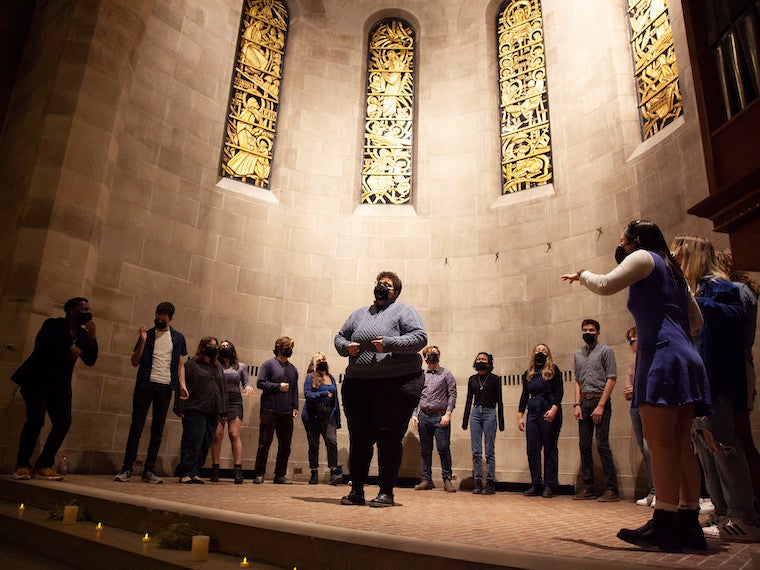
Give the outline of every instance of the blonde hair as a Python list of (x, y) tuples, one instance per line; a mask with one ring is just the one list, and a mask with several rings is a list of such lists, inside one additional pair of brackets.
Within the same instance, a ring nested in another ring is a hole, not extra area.
[(681, 255), (681, 268), (695, 297), (698, 293), (699, 280), (708, 275), (729, 280), (728, 276), (718, 266), (713, 245), (709, 240), (698, 236), (677, 236), (674, 240), (672, 245), (673, 255), (677, 258)]
[(317, 371), (316, 368), (317, 361), (326, 361), (326, 354), (318, 352), (313, 355), (307, 368), (307, 374), (312, 374), (312, 387), (316, 389), (323, 383), (324, 376), (329, 376), (329, 367), (327, 371)]
[(554, 377), (554, 364), (550, 349), (545, 343), (539, 343), (534, 348), (530, 360), (528, 371), (528, 377), (530, 377), (537, 372), (535, 361), (536, 350), (539, 346), (543, 346), (546, 350), (548, 354), (545, 363), (541, 370), (541, 374), (545, 381), (551, 381)]

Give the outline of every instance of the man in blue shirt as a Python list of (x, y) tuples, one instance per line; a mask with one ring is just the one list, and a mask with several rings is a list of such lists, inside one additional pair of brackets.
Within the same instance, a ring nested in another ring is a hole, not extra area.
[[(585, 345), (574, 353), (575, 373), (575, 393), (574, 414), (579, 426), (579, 443), (584, 487), (573, 498), (579, 500), (587, 500), (596, 499), (601, 502), (619, 502), (617, 473), (609, 444), (609, 431), (611, 416), (611, 406), (610, 397), (617, 378), (617, 369), (614, 353), (611, 348), (598, 342), (600, 326), (597, 320), (585, 319), (582, 323), (583, 338)], [(597, 498), (594, 489), (594, 475), (592, 447), (595, 430), (598, 450), (606, 480), (606, 492)]]
[(450, 447), (451, 416), (456, 403), (456, 381), (451, 372), (439, 365), (440, 351), (437, 346), (427, 346), (422, 353), (428, 368), (425, 374), (423, 388), (418, 407), (412, 417), (412, 424), (419, 432), (421, 450), (422, 472), (421, 482), (415, 486), (415, 490), (429, 490), (435, 487), (432, 480), (432, 454), (434, 439), (440, 459), (445, 492), (457, 492), (451, 480), (452, 472), (452, 463)]
[(290, 337), (284, 336), (277, 339), (273, 350), (275, 357), (266, 361), (261, 365), (257, 381), (257, 387), (262, 390), (260, 409), (259, 444), (256, 458), (253, 484), (263, 484), (269, 451), (275, 433), (277, 434), (278, 446), (274, 477), (274, 484), (289, 484), (293, 482), (286, 478), (287, 464), (290, 453), (294, 419), (298, 414), (298, 370), (289, 360), (293, 352), (294, 342)]

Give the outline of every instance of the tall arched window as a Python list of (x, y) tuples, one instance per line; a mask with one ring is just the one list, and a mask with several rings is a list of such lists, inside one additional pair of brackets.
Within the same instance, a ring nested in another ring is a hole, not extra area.
[(631, 40), (642, 127), (642, 135), (645, 140), (655, 134), (683, 113), (683, 108), (678, 79), (678, 71), (673, 41), (673, 36), (668, 14), (668, 0), (628, 0), (628, 11), (631, 33)]
[(414, 88), (415, 36), (410, 25), (399, 19), (387, 19), (374, 26), (369, 35), (365, 127), (361, 181), (361, 204), (410, 204), (412, 191), (413, 120)]
[(497, 14), (497, 38), (498, 46), (501, 141), (502, 194), (508, 194), (550, 183), (552, 179), (552, 164), (543, 33), (543, 25), (540, 0), (506, 0), (501, 6)]
[(289, 16), (286, 4), (280, 0), (245, 0), (231, 90), (221, 164), (221, 175), (268, 189), (279, 105), (279, 95)]

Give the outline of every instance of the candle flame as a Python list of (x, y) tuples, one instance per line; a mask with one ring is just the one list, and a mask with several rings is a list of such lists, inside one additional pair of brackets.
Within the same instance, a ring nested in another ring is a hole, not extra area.
[(23, 511), (25, 510), (25, 506), (23, 502), (22, 502), (19, 507), (19, 511)]
[(98, 522), (97, 527), (96, 525), (96, 530), (102, 530), (103, 528), (103, 526), (101, 522)]
[(142, 542), (149, 542), (150, 540), (149, 534), (146, 532), (142, 540), (144, 541)]

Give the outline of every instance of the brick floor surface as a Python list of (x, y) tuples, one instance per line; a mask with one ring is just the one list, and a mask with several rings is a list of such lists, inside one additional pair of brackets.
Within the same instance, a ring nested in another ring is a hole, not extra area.
[[(396, 490), (397, 507), (380, 509), (339, 505), (339, 498), (348, 492), (348, 486), (310, 485), (299, 483), (285, 486), (272, 484), (254, 485), (247, 479), (243, 485), (235, 485), (229, 480), (201, 485), (180, 485), (175, 478), (167, 478), (162, 486), (142, 483), (137, 476), (127, 483), (114, 482), (110, 476), (69, 475), (67, 483), (143, 497), (167, 500), (179, 503), (319, 525), (322, 530), (337, 527), (453, 545), (459, 544), (525, 552), (537, 552), (576, 559), (581, 558), (608, 562), (613, 569), (616, 562), (664, 567), (690, 568), (753, 569), (752, 556), (760, 564), (760, 544), (745, 544), (708, 540), (708, 552), (673, 554), (644, 551), (618, 540), (615, 535), (621, 527), (636, 528), (651, 517), (652, 510), (627, 501), (612, 503), (573, 500), (568, 496), (557, 496), (551, 499), (525, 497), (518, 493), (500, 492), (492, 496), (475, 495), (462, 491), (455, 494), (444, 493), (439, 487), (432, 491)], [(377, 491), (377, 487), (367, 487), (368, 501)]]

